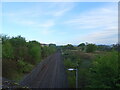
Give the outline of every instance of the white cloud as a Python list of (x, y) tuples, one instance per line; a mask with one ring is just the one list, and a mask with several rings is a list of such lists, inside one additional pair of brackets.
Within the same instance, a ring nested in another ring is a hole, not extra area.
[(43, 35), (50, 35), (56, 31), (49, 29), (43, 29), (37, 32), (41, 33)]
[[(101, 8), (93, 9), (93, 10), (82, 13), (81, 12), (78, 16), (74, 17), (70, 20), (65, 22), (64, 24), (71, 26), (72, 26), (71, 28), (76, 30), (78, 31), (82, 31), (87, 32), (83, 34), (85, 35), (81, 35), (81, 33), (77, 36), (74, 39), (76, 43), (88, 41), (89, 42), (100, 43), (98, 44), (103, 43), (109, 43), (107, 44), (116, 43), (118, 40), (118, 12), (117, 5), (115, 6), (106, 6)], [(73, 27), (75, 28), (72, 28)]]
[[(34, 29), (35, 27), (36, 29), (34, 30), (37, 30), (37, 32), (42, 34), (45, 35), (49, 35), (53, 33), (55, 31), (50, 28), (54, 27), (56, 24), (56, 19), (56, 18), (58, 18), (57, 19), (61, 16), (65, 14), (67, 12), (72, 9), (73, 5), (72, 3), (50, 3), (52, 4), (48, 3), (45, 3), (42, 4), (40, 3), (35, 4), (36, 6), (23, 9), (19, 9), (18, 11), (11, 11), (10, 9), (6, 11), (9, 11), (7, 12), (4, 11), (3, 13), (3, 17), (5, 17), (5, 19), (3, 20), (6, 20), (10, 22), (10, 23), (17, 24), (20, 26), (30, 27)], [(53, 18), (51, 17), (57, 17)], [(7, 21), (5, 21), (3, 21), (5, 22)]]
[(50, 15), (58, 17), (62, 16), (69, 11), (72, 10), (73, 6), (74, 8), (74, 3), (64, 3), (66, 2), (62, 3), (56, 3), (58, 2), (54, 3), (53, 2), (52, 6), (50, 6), (48, 7), (52, 9), (51, 10), (46, 12), (46, 15)]
[(86, 41), (87, 42), (95, 43), (100, 44), (110, 44), (117, 43), (118, 39), (118, 28), (116, 27), (110, 27), (105, 29), (104, 29), (100, 31), (94, 32), (89, 33), (85, 35), (79, 36), (76, 38), (76, 42), (80, 42), (78, 41), (84, 42)]
[(48, 20), (48, 21), (38, 24), (37, 26), (42, 27), (49, 28), (55, 25), (55, 22), (53, 21)]
[(115, 8), (110, 7), (108, 8), (100, 8), (96, 10), (90, 11), (86, 13), (81, 14), (77, 16), (73, 19), (66, 22), (64, 23), (73, 25), (79, 29), (89, 29), (93, 28), (94, 30), (94, 28), (103, 27), (108, 27), (112, 25), (113, 26), (117, 25), (118, 15), (117, 17), (118, 13), (117, 15), (117, 9)]
[(65, 8), (65, 9), (60, 10), (53, 13), (55, 17), (56, 16), (61, 16), (66, 12), (70, 10), (69, 8)]

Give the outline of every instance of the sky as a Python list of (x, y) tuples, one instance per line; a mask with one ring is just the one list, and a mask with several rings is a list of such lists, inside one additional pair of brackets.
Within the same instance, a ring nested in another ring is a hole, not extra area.
[(93, 43), (98, 44), (114, 44), (118, 42), (118, 3), (112, 2), (3, 2), (2, 5), (2, 31), (0, 31), (3, 34), (5, 34), (9, 36), (16, 36), (21, 35), (21, 36), (26, 38), (27, 41), (32, 40), (36, 40), (40, 42), (40, 43), (44, 43), (48, 44), (50, 43), (54, 43), (58, 45), (63, 45), (70, 44), (77, 45), (83, 42)]

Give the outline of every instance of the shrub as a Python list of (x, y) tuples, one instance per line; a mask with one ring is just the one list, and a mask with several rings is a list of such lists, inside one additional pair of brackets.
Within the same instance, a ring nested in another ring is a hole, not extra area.
[(88, 52), (94, 52), (96, 50), (97, 46), (94, 44), (88, 44), (86, 47), (86, 52), (90, 53)]
[(91, 74), (90, 79), (91, 82), (89, 83), (92, 85), (90, 85), (91, 87), (104, 88), (108, 88), (119, 87), (117, 86), (118, 84), (117, 82), (120, 77), (118, 73), (118, 52), (113, 51), (113, 52), (106, 53), (105, 55), (99, 56), (96, 58), (97, 59), (93, 61), (93, 65), (91, 69), (90, 67), (90, 76)]
[(30, 63), (33, 64), (38, 64), (36, 63), (40, 62), (41, 58), (41, 47), (39, 42), (35, 41), (30, 41), (28, 45), (29, 54), (31, 58), (30, 59)]
[(14, 57), (13, 52), (13, 48), (10, 42), (8, 41), (4, 42), (4, 44), (2, 46), (2, 54), (4, 59), (13, 59)]

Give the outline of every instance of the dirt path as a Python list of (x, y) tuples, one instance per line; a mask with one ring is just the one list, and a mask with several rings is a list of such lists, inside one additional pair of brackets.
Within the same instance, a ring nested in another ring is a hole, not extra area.
[(45, 60), (43, 61), (39, 64), (37, 66), (34, 70), (23, 79), (20, 83), (22, 85), (26, 85), (32, 88), (67, 88), (68, 86), (67, 78), (65, 70), (62, 59), (61, 54), (62, 53), (58, 52), (54, 54), (55, 55), (50, 56)]

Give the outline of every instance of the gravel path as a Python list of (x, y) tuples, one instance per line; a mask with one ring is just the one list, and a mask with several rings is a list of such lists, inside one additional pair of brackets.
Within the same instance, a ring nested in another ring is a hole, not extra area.
[(22, 85), (27, 85), (28, 87), (35, 88), (68, 88), (68, 85), (67, 78), (65, 70), (62, 59), (61, 54), (62, 53), (59, 52), (55, 53), (55, 54), (48, 57), (47, 59), (43, 61), (39, 64), (37, 66), (34, 70), (23, 79), (20, 83)]

